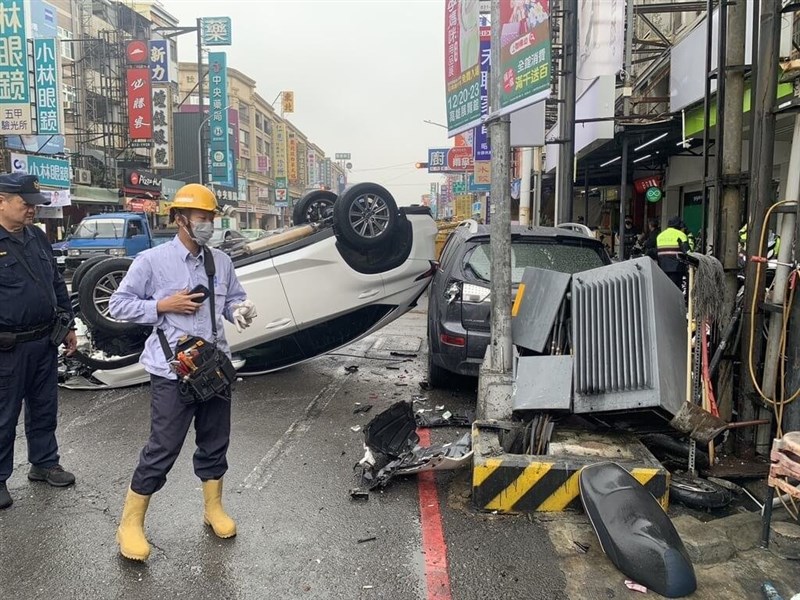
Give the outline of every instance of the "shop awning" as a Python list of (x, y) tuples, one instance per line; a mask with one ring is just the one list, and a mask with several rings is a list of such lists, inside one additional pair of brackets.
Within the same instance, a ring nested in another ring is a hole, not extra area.
[(86, 186), (76, 185), (71, 188), (71, 199), (73, 203), (105, 204), (118, 205), (122, 202), (116, 189), (101, 188)]

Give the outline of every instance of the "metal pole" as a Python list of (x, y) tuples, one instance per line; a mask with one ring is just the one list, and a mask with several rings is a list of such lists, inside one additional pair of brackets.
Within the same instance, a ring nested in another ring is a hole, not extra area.
[[(511, 238), (510, 215), (510, 119), (507, 115), (490, 121), (489, 125), (492, 154), (491, 159), (491, 222), (490, 239), (491, 261), (491, 339), (490, 362), (491, 370), (498, 373), (507, 373), (511, 371), (512, 353), (510, 313), (511, 307)], [(491, 11), (492, 26), (491, 31), (491, 64), (500, 66), (501, 33), (500, 2), (492, 2)], [(503, 91), (503, 80), (501, 68), (493, 68), (490, 74), (490, 113), (499, 109), (499, 100)]]
[[(198, 102), (199, 110), (199, 114), (203, 116), (204, 110), (204, 96), (205, 92), (204, 87), (203, 57), (202, 44), (202, 18), (197, 18), (197, 69), (198, 85), (197, 83), (199, 97)], [(201, 160), (199, 164), (199, 178), (200, 184), (204, 185), (206, 181), (206, 165), (201, 153)], [(198, 145), (202, 148), (202, 132), (205, 121), (202, 121), (198, 135), (200, 140)]]
[(204, 184), (203, 173), (204, 155), (202, 141), (202, 133), (205, 123), (209, 121), (210, 117), (205, 118), (207, 119), (202, 120), (199, 126), (198, 131), (197, 140), (198, 154), (198, 172), (201, 185)]
[(574, 138), (575, 126), (576, 82), (578, 30), (578, 0), (563, 0), (563, 19), (561, 79), (560, 130), (561, 145), (558, 157), (557, 175), (558, 179), (558, 210), (555, 216), (555, 224), (571, 221), (573, 202), (574, 162), (575, 148)]
[(584, 178), (584, 224), (588, 226), (589, 224), (589, 196), (590, 192), (589, 181), (589, 171), (587, 166), (585, 171)]
[[(718, 160), (720, 167), (717, 171), (719, 175), (720, 202), (718, 231), (714, 235), (714, 255), (722, 262), (725, 272), (724, 302), (729, 320), (733, 312), (738, 285), (738, 230), (741, 225), (742, 203), (739, 179), (741, 172), (743, 123), (744, 73), (742, 67), (745, 62), (745, 44), (747, 13), (746, 3), (739, 2), (728, 6), (727, 29), (725, 55), (725, 70), (720, 69), (720, 80), (724, 82), (724, 102), (717, 101), (722, 110), (717, 119), (717, 128), (724, 133), (724, 138), (718, 138), (717, 147), (721, 154)], [(731, 421), (733, 410), (733, 361), (725, 357), (721, 362), (717, 384), (717, 399), (721, 418)], [(720, 331), (724, 330), (726, 323), (722, 322), (718, 324)]]
[[(626, 117), (630, 115), (630, 96), (632, 92), (632, 73), (633, 65), (632, 50), (634, 22), (634, 2), (626, 2), (625, 60), (623, 99), (623, 115)], [(619, 247), (618, 256), (624, 257), (624, 219), (627, 211), (628, 173), (628, 136), (623, 125), (622, 132), (622, 156), (619, 217)], [(612, 234), (612, 246), (615, 241)]]
[[(710, 173), (710, 138), (711, 78), (713, 26), (713, 0), (706, 0), (706, 29), (705, 68), (706, 76), (704, 84), (704, 118), (703, 141), (703, 174), (701, 228), (699, 234), (699, 248), (703, 251), (707, 248), (708, 242), (709, 197), (708, 192)], [(720, 174), (721, 162), (719, 158), (719, 148), (724, 147), (721, 138), (723, 134), (724, 88), (724, 54), (718, 51), (717, 88), (717, 149), (716, 174)], [(723, 6), (720, 6), (718, 21), (719, 26), (718, 47), (722, 48), (725, 42), (724, 35), (725, 24), (722, 17)]]
[[(748, 220), (747, 256), (762, 256), (762, 250), (759, 246), (763, 222), (767, 206), (772, 204), (772, 179), (774, 152), (775, 117), (774, 110), (777, 81), (777, 65), (781, 17), (779, 12), (780, 8), (773, 0), (761, 0), (761, 10), (758, 52), (753, 61), (759, 65), (753, 96), (754, 127), (751, 138), (750, 181), (750, 196)], [(746, 269), (741, 354), (741, 371), (742, 395), (740, 399), (739, 416), (740, 420), (754, 420), (756, 416), (756, 403), (758, 399), (749, 373), (751, 335), (754, 331), (752, 364), (758, 365), (762, 359), (760, 327), (761, 320), (757, 311), (762, 300), (764, 291), (763, 280), (756, 285), (756, 263), (748, 262)], [(739, 455), (754, 452), (754, 431), (746, 427), (737, 432)], [(750, 310), (755, 297), (756, 313)]]
[(533, 212), (531, 220), (531, 226), (539, 226), (541, 223), (541, 199), (542, 177), (542, 165), (543, 147), (534, 147), (533, 152), (534, 189), (533, 192)]
[(519, 222), (521, 226), (530, 226), (531, 220), (531, 173), (533, 154), (533, 148), (521, 148), (521, 172), (520, 199)]

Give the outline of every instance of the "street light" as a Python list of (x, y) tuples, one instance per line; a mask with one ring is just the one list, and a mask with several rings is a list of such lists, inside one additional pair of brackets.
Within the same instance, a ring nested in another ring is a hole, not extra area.
[[(198, 129), (197, 143), (198, 147), (198, 164), (199, 180), (202, 185), (205, 185), (204, 177), (203, 160), (202, 132), (205, 125), (212, 117), (211, 110), (209, 112), (209, 116), (202, 120)], [(227, 111), (231, 105), (228, 105), (221, 110), (223, 111)], [(228, 135), (227, 130), (224, 135)]]
[(445, 125), (429, 120), (423, 120), (423, 122), (428, 124), (440, 127), (446, 129), (448, 129), (449, 128)]

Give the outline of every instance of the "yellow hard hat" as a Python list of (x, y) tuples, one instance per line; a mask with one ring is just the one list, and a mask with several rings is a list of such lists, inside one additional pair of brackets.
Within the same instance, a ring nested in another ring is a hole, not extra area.
[(171, 202), (170, 209), (193, 209), (217, 212), (218, 208), (216, 197), (213, 191), (201, 184), (191, 183), (180, 188), (175, 195)]

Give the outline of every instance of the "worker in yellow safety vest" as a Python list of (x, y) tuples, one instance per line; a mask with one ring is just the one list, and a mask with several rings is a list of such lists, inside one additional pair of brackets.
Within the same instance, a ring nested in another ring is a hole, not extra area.
[(668, 277), (681, 289), (687, 270), (687, 264), (679, 259), (680, 255), (689, 251), (689, 243), (687, 234), (682, 231), (683, 223), (679, 217), (673, 215), (668, 222), (668, 227), (658, 235), (656, 244), (658, 264)]

